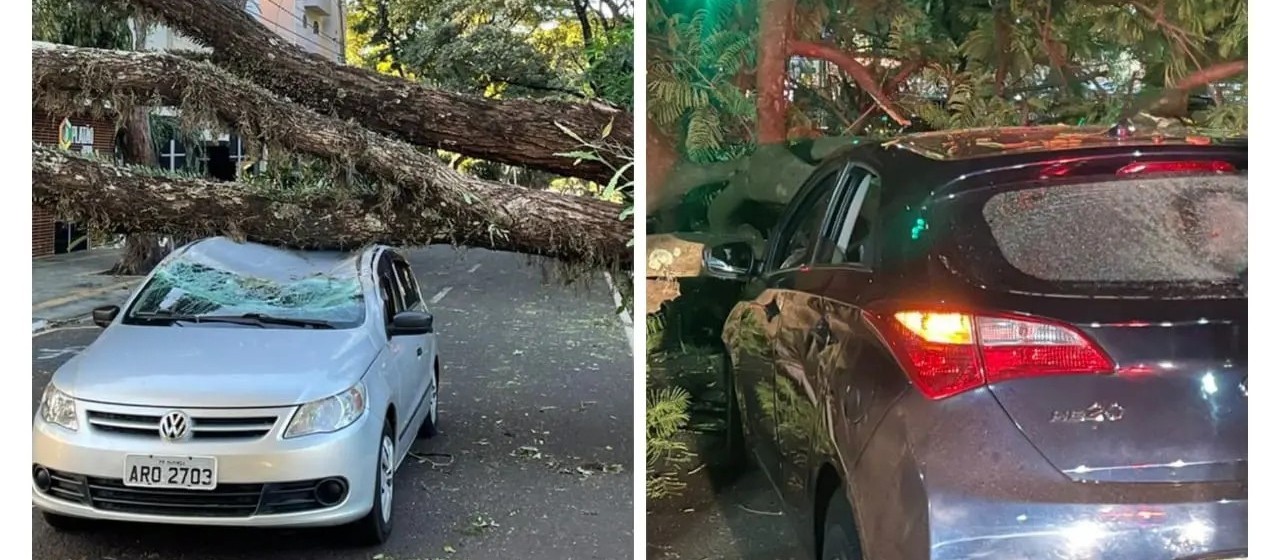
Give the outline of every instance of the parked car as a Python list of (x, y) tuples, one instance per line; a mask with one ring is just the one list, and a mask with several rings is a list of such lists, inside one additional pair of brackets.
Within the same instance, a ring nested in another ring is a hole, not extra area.
[(408, 262), (397, 252), (381, 245), (353, 253), (295, 251), (212, 237), (180, 248), (150, 273), (123, 306), (95, 309), (92, 319), (105, 329), (90, 346), (55, 372), (33, 419), (33, 502), (54, 529), (80, 528), (90, 520), (263, 527), (348, 525), (354, 539), (371, 545), (386, 541), (393, 525), (394, 474), (416, 437), (436, 434), (440, 367), (433, 322)]
[(707, 248), (703, 266), (713, 276), (744, 281), (744, 295), (724, 324), (731, 452), (757, 462), (777, 489), (807, 546), (821, 559), (1243, 558), (1247, 556), (1247, 141), (1161, 137), (1130, 129), (1039, 127), (944, 132), (907, 136), (882, 144), (851, 146), (822, 163), (788, 207), (764, 251), (740, 243)]

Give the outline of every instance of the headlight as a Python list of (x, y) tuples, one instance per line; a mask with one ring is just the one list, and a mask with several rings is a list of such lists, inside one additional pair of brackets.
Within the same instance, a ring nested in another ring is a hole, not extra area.
[(366, 407), (365, 386), (362, 381), (348, 390), (333, 396), (304, 404), (297, 410), (285, 431), (284, 438), (290, 438), (319, 433), (326, 433), (341, 430), (356, 421), (363, 413)]
[(70, 430), (78, 430), (75, 400), (58, 389), (51, 383), (46, 386), (41, 400), (40, 415), (45, 422), (57, 425)]

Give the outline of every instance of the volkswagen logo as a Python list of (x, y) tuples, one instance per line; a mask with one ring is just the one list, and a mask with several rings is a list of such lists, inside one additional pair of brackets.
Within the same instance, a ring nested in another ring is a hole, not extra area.
[(181, 441), (187, 439), (190, 434), (190, 419), (184, 412), (178, 411), (172, 411), (165, 414), (161, 419), (159, 425), (159, 434), (163, 439), (171, 441)]

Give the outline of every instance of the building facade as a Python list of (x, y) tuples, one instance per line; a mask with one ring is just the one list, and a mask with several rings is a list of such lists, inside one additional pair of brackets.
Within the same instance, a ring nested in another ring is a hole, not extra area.
[[(346, 26), (345, 11), (342, 0), (248, 0), (244, 9), (268, 29), (306, 51), (319, 54), (338, 63), (345, 63)], [(207, 50), (196, 43), (174, 31), (158, 25), (149, 32), (145, 45), (148, 50)]]
[[(115, 123), (109, 120), (89, 118), (79, 115), (53, 115), (33, 110), (32, 121), (32, 134), (34, 143), (71, 151), (115, 157)], [(51, 209), (33, 205), (32, 224), (32, 258), (88, 248), (87, 231), (75, 224), (59, 221)]]

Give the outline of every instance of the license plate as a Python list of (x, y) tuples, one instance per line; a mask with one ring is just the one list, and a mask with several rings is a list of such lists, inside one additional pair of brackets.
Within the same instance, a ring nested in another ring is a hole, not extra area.
[(217, 460), (213, 457), (191, 457), (144, 455), (127, 455), (125, 459), (123, 482), (125, 486), (135, 487), (204, 490), (214, 490), (217, 484)]

